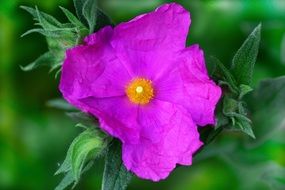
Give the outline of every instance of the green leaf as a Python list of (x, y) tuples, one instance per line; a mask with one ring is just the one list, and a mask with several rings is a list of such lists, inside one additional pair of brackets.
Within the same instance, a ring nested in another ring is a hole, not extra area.
[(78, 141), (74, 144), (73, 149), (71, 153), (71, 166), (73, 174), (75, 178), (75, 181), (78, 182), (80, 178), (81, 173), (84, 166), (84, 165), (89, 158), (87, 157), (100, 154), (102, 150), (102, 146), (104, 148), (104, 142), (102, 138), (98, 137), (94, 130), (87, 130), (79, 136)]
[(84, 25), (89, 27), (89, 32), (92, 33), (97, 31), (105, 26), (109, 25), (113, 26), (113, 23), (111, 19), (100, 9), (96, 6), (97, 2), (96, 0), (73, 0), (77, 15), (79, 19)]
[(33, 28), (35, 29), (31, 29), (22, 34), (21, 37), (24, 37), (30, 34), (35, 33), (39, 33), (43, 35), (45, 35), (45, 30), (41, 28)]
[(28, 12), (33, 16), (40, 26), (41, 26), (45, 29), (54, 29), (61, 28), (62, 26), (62, 24), (56, 19), (52, 16), (48, 14), (44, 13), (40, 11), (39, 11), (37, 7), (33, 8), (28, 7), (24, 6), (20, 6), (20, 7)]
[(113, 22), (110, 17), (109, 17), (99, 8), (97, 8), (97, 20), (95, 28), (94, 32), (95, 30), (95, 32), (102, 28), (106, 26), (114, 26)]
[(219, 110), (215, 111), (217, 112), (216, 114), (217, 122), (215, 126), (215, 129), (217, 129), (225, 126), (229, 124), (230, 123), (230, 119), (222, 113), (223, 112)]
[(213, 65), (215, 65), (215, 69), (216, 68), (213, 73), (214, 77), (216, 77), (220, 80), (222, 80), (221, 84), (226, 84), (230, 89), (232, 93), (238, 94), (238, 90), (239, 90), (237, 86), (236, 82), (234, 78), (230, 72), (224, 65), (220, 60), (213, 56), (209, 57), (209, 62)]
[(225, 127), (228, 129), (238, 131), (244, 132), (246, 134), (252, 137), (253, 138), (255, 138), (255, 136), (252, 130), (251, 124), (251, 120), (246, 116), (246, 113), (242, 104), (238, 101), (232, 98), (225, 96), (223, 102), (223, 111), (222, 109), (223, 114), (231, 120), (231, 124), (227, 124)]
[(85, 18), (83, 14), (83, 7), (87, 0), (73, 0), (74, 5), (76, 12), (77, 15), (80, 21), (86, 26), (88, 26), (87, 20)]
[(63, 63), (61, 62), (57, 63), (52, 64), (50, 69), (49, 72), (52, 72), (56, 70), (58, 71), (56, 72), (61, 71), (61, 67)]
[(47, 106), (54, 108), (60, 109), (62, 110), (73, 111), (77, 109), (71, 105), (65, 100), (61, 98), (57, 98), (55, 99), (50, 100), (47, 102)]
[(89, 28), (89, 32), (92, 33), (93, 33), (95, 28), (97, 16), (97, 0), (86, 0), (86, 1), (83, 6), (83, 15), (87, 21)]
[(20, 36), (22, 37), (26, 36), (32, 33), (39, 33), (45, 36), (46, 37), (57, 38), (61, 38), (66, 34), (71, 34), (68, 32), (74, 32), (74, 28), (64, 28), (50, 29), (34, 28), (29, 30)]
[[(22, 37), (32, 33), (39, 33), (45, 36), (47, 41), (48, 45), (49, 52), (45, 54), (40, 57), (34, 62), (26, 67), (22, 67), (23, 70), (31, 70), (38, 67), (38, 66), (43, 65), (42, 62), (47, 62), (46, 65), (50, 66), (50, 72), (55, 71), (56, 78), (61, 71), (61, 67), (64, 59), (66, 50), (78, 44), (82, 43), (82, 39), (89, 33), (88, 29), (68, 10), (62, 7), (61, 8), (64, 13), (68, 19), (72, 23), (61, 23), (50, 15), (43, 12), (39, 11), (37, 7), (35, 8), (36, 9), (24, 6), (20, 7), (25, 10), (31, 14), (38, 23), (34, 24), (40, 26), (40, 28), (35, 28), (28, 31), (22, 35)], [(51, 59), (51, 61), (48, 60)]]
[(237, 52), (233, 58), (231, 67), (231, 71), (232, 71), (238, 84), (250, 85), (252, 79), (253, 71), (257, 56), (259, 47), (261, 28), (261, 24), (259, 24), (248, 37)]
[(65, 173), (69, 171), (71, 171), (72, 156), (71, 156), (74, 149), (74, 145), (77, 144), (85, 133), (86, 132), (84, 132), (79, 135), (79, 136), (74, 139), (69, 148), (67, 152), (67, 153), (66, 157), (64, 161), (61, 165), (59, 169), (56, 171), (55, 175), (57, 175), (61, 173)]
[(51, 64), (56, 61), (54, 57), (50, 52), (46, 52), (46, 53), (42, 55), (37, 59), (33, 62), (26, 66), (20, 66), (23, 71), (30, 71), (35, 69), (41, 66), (46, 66)]
[(246, 134), (253, 138), (254, 139), (256, 138), (252, 129), (252, 127), (249, 121), (248, 120), (240, 119), (242, 118), (238, 118), (237, 117), (236, 122), (235, 128), (240, 131), (241, 131)]
[[(68, 176), (71, 171), (75, 184), (76, 185), (77, 184), (79, 180), (81, 175), (88, 164), (87, 163), (101, 155), (104, 151), (103, 151), (107, 146), (110, 140), (109, 139), (106, 135), (97, 129), (93, 128), (88, 128), (73, 140), (68, 150), (67, 155), (63, 163), (57, 171), (56, 171), (55, 175), (57, 175), (61, 173), (67, 173)], [(71, 178), (69, 177), (66, 178), (70, 180), (65, 180), (70, 182)], [(62, 182), (63, 184), (67, 184), (67, 182)]]
[(55, 190), (63, 190), (74, 182), (75, 180), (73, 176), (72, 171), (68, 171), (68, 172), (59, 184), (59, 185), (56, 186)]
[(233, 113), (237, 112), (238, 108), (238, 103), (235, 99), (225, 96), (223, 100), (223, 112), (225, 115), (229, 115)]
[[(67, 171), (67, 172), (65, 176), (60, 183), (55, 189), (56, 190), (63, 190), (67, 187), (71, 185), (71, 184), (75, 182), (75, 179), (71, 170)], [(83, 170), (82, 173), (82, 174), (89, 170), (92, 166), (94, 164), (93, 161), (90, 161)], [(74, 184), (73, 187), (74, 189), (74, 186), (77, 184)]]
[(63, 7), (60, 6), (60, 8), (68, 19), (74, 26), (79, 27), (85, 28), (84, 24), (79, 20), (78, 20), (76, 16), (67, 9)]
[(252, 91), (254, 90), (249, 86), (247, 85), (242, 85), (244, 84), (240, 85), (240, 91), (239, 98), (240, 100), (247, 94)]
[(121, 155), (121, 145), (119, 141), (115, 140), (113, 140), (108, 150), (105, 161), (105, 166), (104, 170), (102, 186), (102, 190), (125, 190), (130, 182), (132, 177), (132, 173), (128, 172), (124, 165), (122, 161)]
[(80, 112), (70, 112), (66, 113), (67, 115), (68, 116), (74, 121), (78, 123), (79, 123), (89, 126), (93, 126), (97, 123), (99, 122), (95, 119), (95, 118), (91, 116), (86, 113)]

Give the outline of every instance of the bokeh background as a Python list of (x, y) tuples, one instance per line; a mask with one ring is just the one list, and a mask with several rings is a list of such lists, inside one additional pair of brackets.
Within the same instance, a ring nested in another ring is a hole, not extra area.
[[(64, 17), (58, 6), (64, 6), (74, 11), (72, 0), (0, 0), (0, 190), (26, 190), (53, 189), (60, 181), (62, 176), (53, 176), (59, 163), (63, 161), (68, 147), (72, 140), (81, 130), (61, 111), (47, 106), (46, 101), (60, 97), (57, 87), (59, 80), (54, 78), (54, 74), (48, 74), (48, 69), (44, 68), (31, 72), (22, 72), (19, 66), (28, 64), (40, 55), (45, 52), (47, 48), (44, 37), (34, 34), (20, 39), (20, 35), (33, 27), (33, 21), (29, 14), (19, 8), (20, 5), (37, 6), (42, 10), (56, 16), (60, 20), (64, 21)], [(278, 98), (273, 92), (270, 104), (260, 99), (248, 97), (250, 108), (255, 111), (252, 116), (254, 123), (254, 130), (257, 135), (257, 140), (253, 141), (244, 135), (230, 132), (224, 132), (206, 149), (197, 156), (192, 167), (178, 167), (167, 180), (157, 183), (135, 179), (131, 183), (128, 189), (133, 190), (187, 190), (193, 189), (197, 190), (234, 189), (240, 190), (247, 189), (285, 189), (285, 96), (279, 92)], [(181, 0), (177, 1), (191, 11), (192, 23), (189, 35), (189, 44), (199, 43), (207, 55), (214, 55), (225, 63), (230, 63), (231, 58), (249, 33), (258, 23), (262, 22), (262, 34), (261, 47), (254, 75), (254, 87), (258, 87), (259, 82), (266, 78), (285, 75), (285, 0), (221, 0), (211, 1)], [(116, 23), (126, 21), (139, 14), (152, 10), (159, 5), (168, 1), (160, 0), (100, 0), (100, 7), (107, 12)], [(92, 169), (85, 175), (76, 189), (87, 190), (96, 190), (100, 188), (103, 166), (104, 162), (100, 159)]]

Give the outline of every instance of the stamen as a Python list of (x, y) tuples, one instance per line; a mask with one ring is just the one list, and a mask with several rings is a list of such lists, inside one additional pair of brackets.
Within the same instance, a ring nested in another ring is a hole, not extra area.
[(129, 99), (132, 103), (139, 104), (146, 104), (150, 102), (154, 95), (154, 89), (153, 91), (152, 81), (149, 80), (144, 78), (136, 78), (130, 82), (127, 86), (126, 89), (126, 93)]

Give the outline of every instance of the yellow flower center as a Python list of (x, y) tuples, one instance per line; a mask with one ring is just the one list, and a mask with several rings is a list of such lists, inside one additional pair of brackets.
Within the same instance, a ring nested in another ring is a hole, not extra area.
[(153, 91), (152, 81), (144, 78), (136, 78), (130, 82), (127, 86), (126, 89), (126, 93), (130, 101), (136, 104), (146, 104), (150, 102), (154, 95), (154, 89)]

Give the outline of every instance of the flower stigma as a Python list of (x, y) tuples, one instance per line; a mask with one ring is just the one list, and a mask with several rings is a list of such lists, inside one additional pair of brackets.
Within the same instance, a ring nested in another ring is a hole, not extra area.
[(154, 94), (154, 90), (152, 85), (152, 81), (144, 78), (136, 78), (133, 80), (127, 85), (126, 89), (126, 93), (128, 97), (131, 102), (136, 104), (140, 104), (144, 105), (149, 103), (153, 98)]
[(143, 91), (143, 87), (142, 86), (138, 86), (136, 89), (137, 94), (138, 93), (142, 93)]

